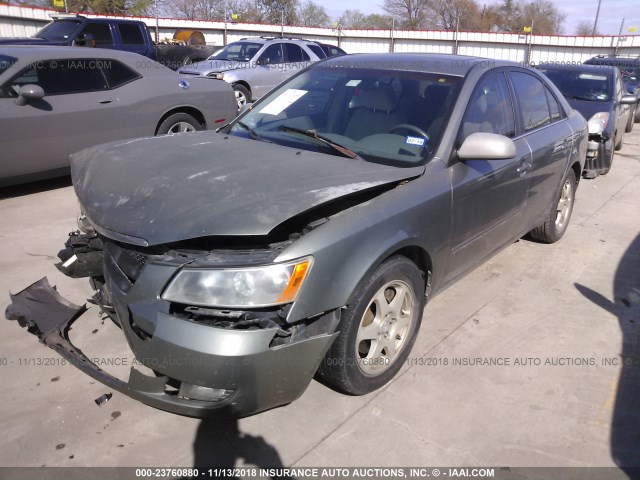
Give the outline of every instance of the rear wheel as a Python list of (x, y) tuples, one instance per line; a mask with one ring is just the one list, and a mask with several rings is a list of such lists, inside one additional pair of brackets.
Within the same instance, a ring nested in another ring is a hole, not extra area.
[(422, 317), (424, 302), (424, 282), (419, 271), (413, 262), (402, 256), (395, 256), (382, 263), (358, 288), (352, 300), (343, 313), (338, 329), (340, 333), (325, 357), (319, 371), (321, 377), (341, 391), (355, 395), (362, 395), (373, 391), (381, 387), (391, 380), (399, 370), (406, 359), (415, 341)]
[(198, 131), (203, 130), (203, 127), (193, 116), (186, 113), (175, 113), (166, 118), (160, 125), (156, 134), (160, 135), (182, 133)]
[(541, 225), (537, 227), (530, 232), (530, 236), (536, 240), (546, 243), (554, 243), (561, 239), (567, 228), (573, 208), (577, 183), (576, 177), (573, 170), (569, 169), (563, 180), (559, 193), (554, 201), (546, 221)]

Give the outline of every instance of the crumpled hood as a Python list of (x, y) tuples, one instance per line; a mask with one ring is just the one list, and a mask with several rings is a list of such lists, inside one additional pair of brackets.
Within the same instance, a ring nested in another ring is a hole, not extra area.
[(420, 175), (424, 170), (424, 166), (402, 169), (321, 153), (308, 151), (211, 132), (203, 132), (116, 142), (87, 149), (71, 156), (71, 164), (74, 187), (84, 212), (100, 233), (114, 237), (113, 233), (144, 240), (139, 244), (154, 245), (207, 236), (266, 235), (278, 225), (296, 215), (337, 198)]

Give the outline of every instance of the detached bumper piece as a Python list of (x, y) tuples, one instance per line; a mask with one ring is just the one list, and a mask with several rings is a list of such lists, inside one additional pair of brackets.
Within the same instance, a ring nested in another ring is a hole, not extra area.
[[(79, 349), (70, 342), (68, 333), (72, 325), (86, 310), (86, 306), (77, 306), (62, 298), (45, 277), (10, 298), (12, 302), (7, 308), (5, 315), (8, 320), (16, 320), (43, 343), (57, 352), (75, 366), (93, 378), (113, 389), (153, 407), (183, 415), (201, 418), (208, 417), (241, 417), (289, 403), (299, 397), (306, 388), (336, 334), (322, 334), (286, 345), (268, 346), (278, 329), (270, 328), (248, 331), (233, 331), (200, 325), (157, 312), (157, 326), (154, 336), (141, 341), (130, 328), (129, 322), (123, 322), (126, 336), (139, 362), (153, 369), (156, 376), (148, 376), (132, 367), (128, 383), (109, 374), (96, 365)], [(163, 370), (177, 373), (171, 376), (163, 374)]]

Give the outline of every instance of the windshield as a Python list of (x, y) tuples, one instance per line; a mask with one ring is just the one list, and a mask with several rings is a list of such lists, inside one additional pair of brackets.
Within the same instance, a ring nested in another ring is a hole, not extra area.
[(48, 24), (36, 33), (33, 37), (46, 39), (50, 41), (62, 41), (68, 39), (73, 33), (81, 22), (80, 20), (58, 20)]
[(242, 125), (235, 123), (230, 128), (230, 134), (287, 145), (299, 149), (314, 150), (340, 156), (352, 156), (349, 152), (371, 162), (402, 167), (410, 167), (426, 162), (434, 153), (456, 97), (460, 78), (426, 73), (374, 69), (315, 66), (293, 78), (263, 98), (241, 118)]
[(212, 60), (224, 60), (246, 62), (250, 61), (260, 49), (264, 45), (260, 43), (246, 42), (235, 42), (226, 46), (221, 50), (213, 54), (209, 59)]
[(607, 102), (611, 100), (613, 88), (612, 83), (612, 75), (605, 73), (594, 73), (577, 70), (566, 70), (540, 69), (556, 86), (565, 97), (572, 99), (602, 102)]

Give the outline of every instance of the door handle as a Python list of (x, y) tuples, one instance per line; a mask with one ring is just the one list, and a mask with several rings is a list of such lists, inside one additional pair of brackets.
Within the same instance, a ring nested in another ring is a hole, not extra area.
[(100, 104), (107, 104), (112, 103), (113, 99), (107, 99), (99, 101)]
[(527, 174), (527, 172), (531, 169), (532, 163), (527, 161), (529, 157), (525, 157), (520, 160), (520, 165), (516, 170), (516, 172), (520, 174), (521, 178), (522, 177)]

